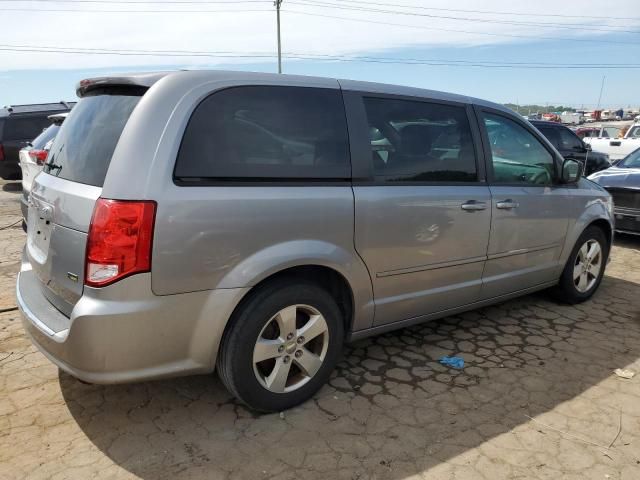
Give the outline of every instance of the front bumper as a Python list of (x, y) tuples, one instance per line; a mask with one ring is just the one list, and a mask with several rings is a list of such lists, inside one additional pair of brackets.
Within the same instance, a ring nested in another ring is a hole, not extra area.
[(156, 296), (151, 291), (151, 274), (135, 275), (109, 286), (100, 289), (85, 287), (83, 295), (74, 307), (70, 319), (53, 307), (41, 292), (43, 287), (24, 256), (16, 287), (18, 306), (22, 313), (24, 328), (34, 345), (58, 367), (79, 379), (92, 383), (110, 384), (154, 379), (213, 371), (219, 345), (227, 320), (246, 289), (224, 289), (163, 296)]
[(618, 207), (614, 207), (615, 229), (618, 232), (640, 235), (640, 210)]

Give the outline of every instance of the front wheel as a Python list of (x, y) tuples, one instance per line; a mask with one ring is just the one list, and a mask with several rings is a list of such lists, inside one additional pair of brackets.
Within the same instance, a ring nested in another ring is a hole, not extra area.
[(606, 236), (600, 228), (593, 226), (586, 229), (579, 238), (564, 269), (558, 285), (554, 290), (555, 297), (562, 301), (573, 304), (585, 301), (593, 295), (599, 286), (603, 277), (609, 253), (609, 246)]
[(269, 412), (285, 410), (303, 402), (309, 398), (326, 383), (341, 351), (344, 333), (342, 314), (332, 296), (319, 286), (292, 278), (278, 281), (263, 286), (251, 294), (231, 320), (231, 324), (224, 336), (217, 364), (219, 374), (227, 389), (241, 401), (254, 410)]

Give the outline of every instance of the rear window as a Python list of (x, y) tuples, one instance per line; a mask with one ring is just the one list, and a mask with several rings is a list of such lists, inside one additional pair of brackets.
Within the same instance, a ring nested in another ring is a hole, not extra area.
[(212, 180), (295, 179), (346, 179), (351, 176), (346, 119), (341, 95), (338, 90), (300, 87), (260, 86), (247, 86), (227, 89), (213, 94), (201, 102), (195, 110), (187, 126), (178, 155), (174, 174), (178, 180), (191, 181), (202, 179)]
[(3, 132), (4, 140), (32, 140), (40, 134), (52, 122), (45, 116), (29, 116), (27, 117), (11, 117), (7, 119)]
[(34, 149), (39, 149), (37, 150), (43, 149), (50, 140), (54, 139), (57, 133), (61, 126), (56, 125), (52, 125), (47, 128), (35, 139), (31, 142)]
[(130, 116), (140, 99), (143, 92), (139, 89), (104, 89), (95, 91), (80, 100), (63, 123), (53, 144), (44, 171), (52, 175), (75, 182), (96, 186), (102, 186), (114, 151), (123, 130)]

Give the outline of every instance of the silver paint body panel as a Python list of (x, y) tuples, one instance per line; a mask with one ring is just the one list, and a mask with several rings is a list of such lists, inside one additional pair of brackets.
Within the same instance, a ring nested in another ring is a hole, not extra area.
[[(224, 328), (239, 302), (257, 283), (287, 268), (311, 264), (336, 270), (350, 285), (353, 302), (352, 337), (359, 337), (484, 305), (548, 286), (556, 282), (579, 234), (596, 219), (613, 223), (606, 192), (583, 178), (578, 185), (548, 188), (496, 187), (484, 181), (468, 185), (367, 185), (359, 183), (280, 185), (177, 186), (171, 178), (186, 123), (199, 102), (219, 89), (243, 85), (281, 85), (341, 89), (346, 92), (382, 93), (492, 108), (513, 116), (505, 107), (476, 99), (425, 90), (360, 82), (282, 75), (205, 71), (179, 72), (121, 79), (150, 87), (133, 112), (119, 140), (102, 188), (76, 184), (42, 172), (33, 183), (33, 207), (52, 206), (49, 244), (37, 244), (31, 229), (17, 289), (18, 303), (23, 312), (25, 328), (37, 346), (60, 367), (87, 381), (109, 383), (213, 371)], [(86, 238), (96, 198), (157, 201), (151, 273), (138, 274), (100, 289), (82, 286)], [(495, 203), (510, 198), (520, 203), (515, 210), (496, 210)], [(460, 206), (471, 200), (487, 204), (485, 210), (465, 211)], [(77, 274), (81, 280), (75, 283), (67, 273)], [(357, 162), (352, 138), (352, 162)]]

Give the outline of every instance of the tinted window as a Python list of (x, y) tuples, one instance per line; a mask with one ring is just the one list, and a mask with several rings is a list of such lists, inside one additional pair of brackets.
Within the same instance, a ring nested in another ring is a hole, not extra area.
[(176, 163), (175, 176), (181, 179), (205, 178), (210, 179), (303, 178), (345, 179), (351, 177), (346, 120), (341, 93), (337, 90), (295, 87), (263, 86), (247, 86), (223, 90), (208, 97), (196, 108), (186, 129)]
[(556, 148), (560, 150), (561, 148), (561, 141), (559, 133), (557, 129), (545, 127), (540, 127), (539, 130), (552, 144)]
[(99, 92), (81, 99), (68, 116), (61, 127), (50, 151), (49, 158), (44, 168), (44, 172), (72, 181), (97, 186), (102, 186), (115, 148), (128, 119), (141, 97), (139, 93), (135, 95), (117, 90)]
[(567, 150), (583, 150), (584, 146), (581, 140), (570, 130), (565, 128), (559, 129), (560, 144), (562, 149)]
[(6, 120), (6, 124), (4, 130), (4, 140), (31, 140), (38, 136), (43, 130), (45, 128), (51, 124), (51, 121), (45, 116), (40, 117), (11, 117)]
[(51, 125), (42, 132), (42, 133), (31, 142), (34, 149), (43, 149), (50, 140), (54, 139), (60, 127), (57, 125)]
[(475, 153), (470, 127), (465, 108), (431, 103), (379, 98), (364, 98), (369, 127), (374, 177), (379, 181), (396, 182), (400, 181), (447, 182), (472, 182), (477, 180)]
[(493, 176), (493, 182), (501, 183), (550, 184), (554, 177), (555, 170), (553, 156), (532, 133), (518, 123), (503, 116), (484, 113), (484, 121), (489, 139), (492, 154)]

